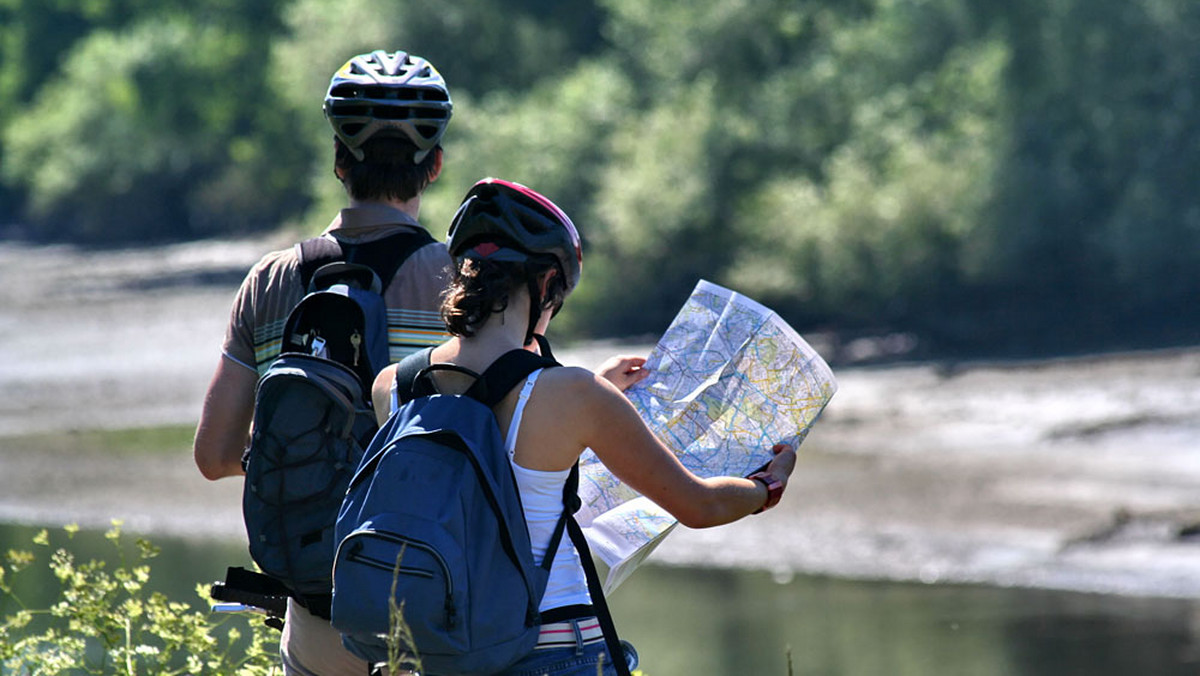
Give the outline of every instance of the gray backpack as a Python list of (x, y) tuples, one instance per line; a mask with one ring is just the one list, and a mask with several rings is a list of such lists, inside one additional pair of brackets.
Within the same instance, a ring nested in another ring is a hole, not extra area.
[(381, 279), (371, 264), (379, 265), (389, 281), (409, 253), (432, 241), (428, 233), (407, 231), (369, 245), (374, 254), (391, 258), (385, 265), (349, 262), (366, 258), (354, 254), (368, 245), (347, 251), (324, 237), (301, 243), (301, 271), (309, 290), (286, 319), (281, 354), (261, 377), (257, 385), (252, 439), (243, 460), (246, 476), (243, 494), (243, 513), (252, 558), (264, 573), (284, 584), (290, 595), (316, 615), (329, 617), (335, 520), (349, 481), (377, 428), (369, 393), (376, 373), (389, 363), (386, 316)]

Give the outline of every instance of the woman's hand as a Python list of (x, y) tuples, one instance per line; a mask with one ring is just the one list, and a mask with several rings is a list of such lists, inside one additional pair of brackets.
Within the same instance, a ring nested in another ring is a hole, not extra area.
[(649, 371), (643, 368), (646, 358), (630, 356), (616, 356), (607, 360), (597, 369), (596, 374), (607, 380), (623, 392), (632, 386), (648, 377)]
[(765, 470), (773, 476), (783, 482), (785, 489), (789, 478), (794, 470), (797, 457), (794, 449), (789, 445), (780, 443), (773, 446), (771, 451), (776, 455), (768, 464)]

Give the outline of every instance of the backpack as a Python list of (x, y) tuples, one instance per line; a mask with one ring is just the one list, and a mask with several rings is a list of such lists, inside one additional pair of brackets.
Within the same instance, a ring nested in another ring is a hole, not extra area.
[[(417, 396), (403, 404), (376, 435), (349, 487), (337, 521), (336, 534), (339, 543), (333, 569), (332, 625), (341, 632), (346, 649), (372, 663), (387, 662), (393, 598), (411, 635), (411, 643), (402, 639), (401, 650), (418, 654), (426, 674), (494, 674), (529, 653), (536, 644), (540, 627), (538, 606), (544, 593), (553, 557), (571, 514), (566, 505), (542, 565), (535, 564), (519, 495), (492, 406), (534, 370), (558, 363), (522, 349), (504, 354), (480, 376), (453, 364), (436, 364), (419, 369)], [(465, 394), (431, 394), (423, 387), (425, 375), (440, 368), (476, 375), (477, 381)], [(404, 359), (399, 366), (401, 373), (429, 358), (428, 349)]]
[(243, 514), (252, 559), (266, 575), (282, 583), (294, 598), (316, 615), (328, 618), (336, 516), (348, 483), (377, 427), (369, 395), (375, 374), (389, 363), (386, 310), (381, 279), (389, 280), (409, 254), (434, 240), (424, 231), (406, 231), (365, 245), (338, 244), (326, 238), (314, 238), (298, 244), (301, 278), (308, 292), (286, 317), (280, 356), (270, 365), (257, 384), (251, 442), (242, 461), (246, 474), (243, 493)]

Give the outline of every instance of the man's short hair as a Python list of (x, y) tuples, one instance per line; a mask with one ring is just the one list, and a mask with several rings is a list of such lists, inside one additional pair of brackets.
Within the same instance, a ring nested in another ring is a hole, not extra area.
[(414, 164), (412, 160), (416, 147), (409, 139), (398, 136), (383, 136), (377, 135), (367, 140), (361, 147), (365, 158), (360, 162), (340, 139), (335, 138), (335, 166), (341, 174), (343, 184), (351, 198), (366, 201), (396, 200), (406, 201), (421, 194), (433, 180), (436, 163), (435, 154), (441, 154), (440, 144), (419, 163)]

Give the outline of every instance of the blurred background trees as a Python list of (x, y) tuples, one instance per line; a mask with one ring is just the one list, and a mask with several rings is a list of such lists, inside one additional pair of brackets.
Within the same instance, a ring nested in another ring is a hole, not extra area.
[(407, 0), (0, 0), (0, 233), (10, 238), (109, 245), (249, 234), (291, 225), (319, 231), (345, 199), (331, 172), (331, 136), (320, 114), (328, 77), (348, 56), (375, 48), (406, 49), (434, 61), (450, 85), (457, 109), (446, 140), (447, 170), (424, 200), (424, 222), (443, 233), (462, 193), (478, 178), (493, 174), (530, 184), (560, 202), (580, 225), (587, 245), (586, 278), (563, 319), (570, 335), (607, 336), (660, 332), (699, 277), (722, 283), (770, 305), (801, 330), (910, 334), (926, 354), (1024, 354), (1195, 342), (1200, 335), (1200, 108), (1200, 5), (1191, 0), (760, 0), (598, 0), (591, 2), (451, 0), (434, 5)]

